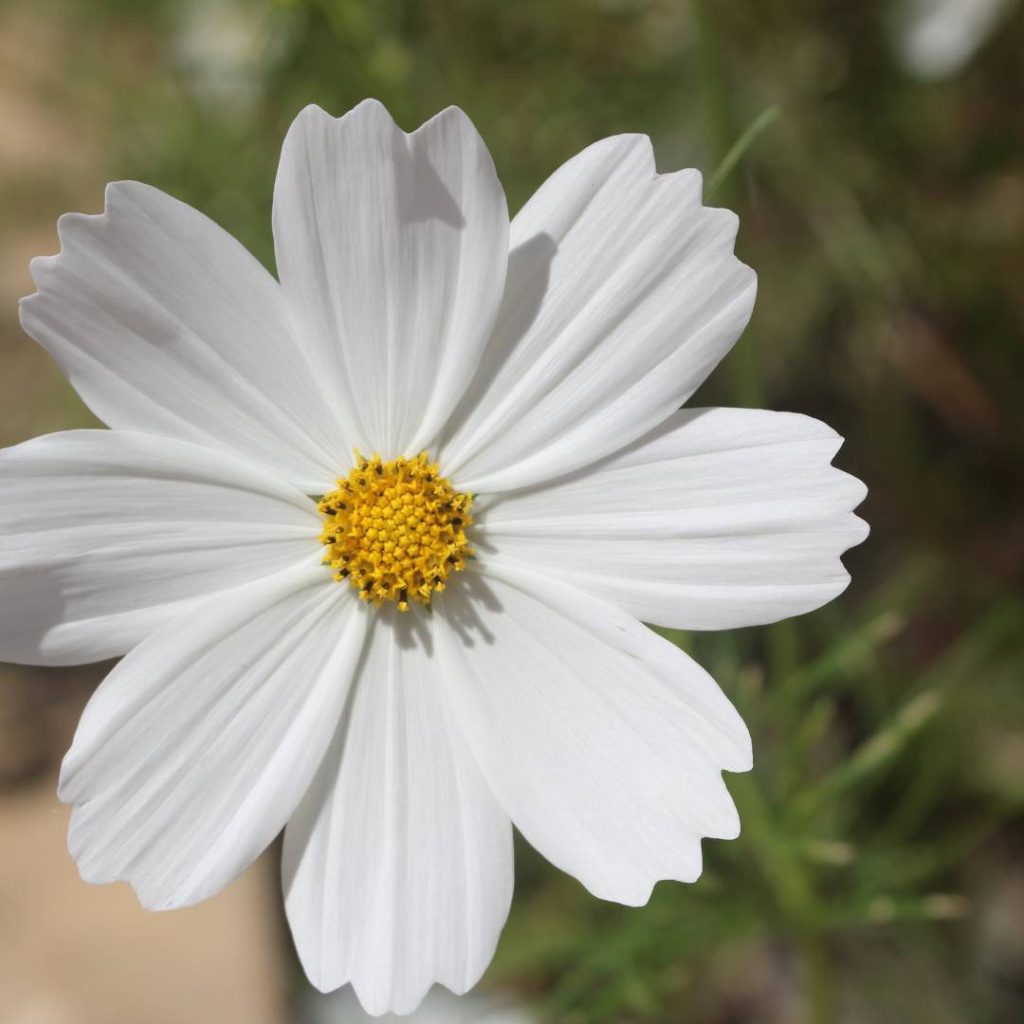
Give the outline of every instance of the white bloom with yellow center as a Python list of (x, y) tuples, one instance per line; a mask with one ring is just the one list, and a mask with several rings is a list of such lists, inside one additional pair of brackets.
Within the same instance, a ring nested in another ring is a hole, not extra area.
[(865, 488), (829, 464), (842, 440), (826, 425), (801, 415), (734, 409), (678, 410), (734, 343), (752, 312), (756, 276), (733, 256), (736, 216), (702, 206), (699, 173), (656, 174), (648, 139), (624, 135), (596, 143), (556, 171), (511, 223), (489, 153), (464, 113), (452, 107), (407, 136), (376, 101), (335, 120), (314, 106), (300, 113), (285, 139), (273, 203), (278, 280), (208, 218), (157, 190), (130, 181), (109, 185), (103, 214), (60, 218), (61, 254), (32, 263), (38, 292), (23, 302), (21, 319), (111, 431), (80, 430), (38, 438), (0, 453), (0, 659), (54, 666), (124, 656), (88, 704), (61, 773), (59, 796), (73, 806), (69, 847), (87, 881), (129, 881), (146, 907), (171, 909), (209, 897), (233, 879), (284, 829), (283, 887), (295, 944), (312, 983), (326, 991), (350, 981), (369, 1012), (412, 1011), (434, 980), (462, 993), (488, 964), (510, 905), (513, 825), (547, 858), (603, 899), (642, 905), (658, 879), (695, 880), (701, 872), (701, 837), (734, 838), (740, 823), (720, 773), (751, 768), (750, 736), (728, 699), (687, 655), (640, 624), (710, 630), (769, 622), (823, 605), (849, 582), (838, 556), (867, 533), (853, 513)]

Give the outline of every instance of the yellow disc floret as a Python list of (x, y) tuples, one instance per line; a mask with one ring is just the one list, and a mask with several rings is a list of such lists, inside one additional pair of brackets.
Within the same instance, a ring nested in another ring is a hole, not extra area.
[(320, 539), (328, 550), (324, 561), (338, 581), (348, 580), (363, 600), (379, 605), (385, 601), (396, 601), (403, 612), (412, 601), (428, 605), (434, 592), (444, 591), (449, 573), (463, 570), (466, 557), (472, 554), (464, 532), (473, 521), (469, 513), (473, 495), (454, 491), (449, 481), (439, 475), (437, 463), (432, 463), (425, 452), (412, 459), (401, 457), (384, 463), (378, 454), (367, 460), (357, 451), (357, 465), (336, 489), (323, 496), (317, 505), (325, 520)]

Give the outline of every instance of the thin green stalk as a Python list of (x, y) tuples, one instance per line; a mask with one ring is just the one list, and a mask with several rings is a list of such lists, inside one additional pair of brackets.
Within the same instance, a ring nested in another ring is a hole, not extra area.
[(691, 0), (697, 36), (697, 64), (701, 87), (708, 140), (715, 155), (719, 160), (727, 154), (737, 136), (737, 127), (726, 76), (723, 68), (718, 34), (709, 0)]
[(807, 1024), (830, 1024), (837, 1019), (838, 1010), (833, 963), (827, 944), (820, 934), (807, 934), (801, 941), (800, 946), (805, 973), (806, 1013)]
[(706, 183), (704, 193), (706, 199), (710, 199), (726, 185), (732, 173), (760, 135), (778, 119), (782, 111), (778, 104), (765, 108), (752, 122), (721, 159), (717, 167)]
[[(714, 194), (724, 205), (735, 208), (739, 198), (732, 172), (752, 143), (778, 115), (777, 107), (767, 108), (739, 138), (736, 115), (731, 101), (729, 85), (723, 64), (717, 30), (709, 0), (692, 0), (697, 36), (696, 58), (704, 106), (705, 128), (710, 148), (718, 166), (709, 179), (708, 195)], [(733, 400), (741, 406), (756, 407), (764, 405), (755, 345), (749, 334), (737, 343), (726, 364), (726, 371), (731, 375)]]

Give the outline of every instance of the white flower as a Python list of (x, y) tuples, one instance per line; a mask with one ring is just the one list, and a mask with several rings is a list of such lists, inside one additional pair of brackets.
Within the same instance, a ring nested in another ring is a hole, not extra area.
[(175, 7), (176, 30), (172, 37), (172, 52), (193, 91), (200, 99), (235, 113), (246, 113), (259, 98), (269, 71), (287, 49), (288, 27), (278, 10), (265, 11), (240, 0), (184, 0)]
[(967, 65), (1013, 8), (1017, 0), (904, 0), (898, 18), (897, 46), (903, 63), (911, 73), (925, 79), (941, 79), (954, 75)]
[(829, 465), (841, 438), (807, 416), (748, 410), (678, 410), (733, 344), (752, 311), (756, 276), (732, 255), (737, 217), (702, 205), (698, 173), (656, 174), (648, 139), (622, 135), (595, 144), (560, 168), (510, 224), (490, 155), (466, 116), (452, 107), (406, 136), (377, 102), (365, 102), (339, 120), (312, 106), (300, 114), (285, 139), (272, 211), (280, 284), (220, 228), (189, 207), (137, 182), (110, 185), (103, 215), (60, 218), (61, 254), (32, 263), (39, 292), (22, 303), (23, 326), (51, 352), (85, 401), (112, 429), (46, 435), (0, 454), (0, 658), (51, 666), (125, 655), (90, 701), (62, 769), (59, 796), (73, 805), (69, 847), (87, 881), (129, 880), (147, 908), (194, 904), (228, 884), (285, 827), (283, 886), (293, 937), (310, 980), (325, 991), (350, 981), (369, 1012), (411, 1012), (434, 980), (462, 993), (490, 962), (513, 889), (512, 822), (544, 856), (602, 898), (639, 906), (659, 879), (695, 880), (701, 872), (701, 837), (736, 837), (740, 824), (720, 773), (751, 768), (749, 733), (708, 674), (641, 623), (709, 630), (768, 622), (821, 606), (849, 582), (838, 556), (867, 532), (852, 512), (865, 488)]

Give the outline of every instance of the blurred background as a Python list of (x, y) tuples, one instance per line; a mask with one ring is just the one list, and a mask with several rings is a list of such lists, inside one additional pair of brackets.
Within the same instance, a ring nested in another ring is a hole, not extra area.
[[(652, 135), (660, 169), (702, 168), (709, 201), (741, 213), (740, 256), (760, 273), (759, 301), (747, 335), (694, 402), (764, 406), (821, 416), (848, 438), (837, 463), (869, 483), (870, 541), (846, 558), (855, 580), (845, 596), (815, 614), (771, 628), (670, 638), (698, 656), (741, 709), (755, 737), (756, 772), (728, 778), (745, 826), (739, 841), (706, 843), (706, 872), (696, 886), (662, 883), (643, 910), (599, 903), (521, 844), (513, 914), (476, 1001), (433, 999), (420, 1019), (438, 1022), (808, 1022), (1024, 1022), (1024, 73), (1024, 5), (1008, 0), (772, 0), (431, 0), (5, 0), (0, 9), (0, 444), (93, 422), (48, 359), (18, 328), (16, 298), (31, 291), (28, 259), (56, 251), (55, 219), (63, 210), (99, 211), (106, 180), (138, 177), (206, 211), (273, 267), (269, 212), (277, 151), (290, 118), (309, 101), (338, 115), (368, 94), (382, 99), (408, 131), (451, 102), (466, 108), (489, 143), (514, 211), (559, 163), (599, 137), (629, 130)], [(55, 773), (81, 708), (106, 666), (57, 671), (0, 666), (0, 1024), (315, 1024), (362, 1019), (350, 997), (314, 998), (297, 967), (281, 914), (274, 849), (222, 895), (197, 908), (158, 916), (142, 912), (125, 886), (92, 888), (79, 881), (65, 849), (66, 812), (54, 798)]]

